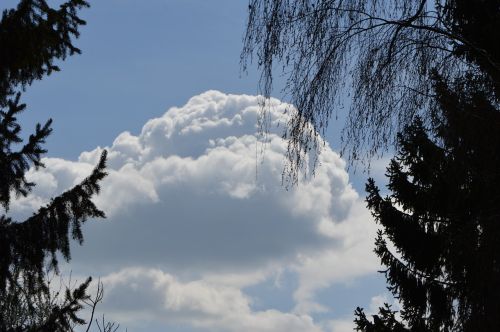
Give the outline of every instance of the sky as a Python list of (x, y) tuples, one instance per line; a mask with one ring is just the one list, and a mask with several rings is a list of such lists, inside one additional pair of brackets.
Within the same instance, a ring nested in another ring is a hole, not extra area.
[[(72, 278), (83, 280), (89, 275), (104, 281), (105, 297), (97, 312), (133, 331), (352, 331), (353, 310), (360, 305), (370, 314), (384, 302), (394, 303), (386, 288), (377, 259), (372, 251), (377, 227), (364, 203), (364, 184), (368, 175), (362, 171), (354, 172), (339, 155), (339, 130), (329, 130), (315, 177), (301, 177), (297, 186), (286, 188), (281, 182), (286, 144), (280, 132), (287, 119), (283, 112), (288, 106), (280, 92), (285, 80), (277, 76), (270, 117), (272, 126), (264, 144), (256, 122), (259, 114), (258, 73), (253, 66), (245, 74), (240, 71), (240, 55), (246, 19), (247, 2), (242, 0), (109, 0), (90, 1), (91, 7), (81, 13), (87, 23), (75, 44), (83, 51), (60, 64), (62, 70), (28, 87), (22, 98), (29, 108), (21, 119), (25, 134), (38, 123), (53, 117), (53, 133), (47, 141), (46, 169), (29, 171), (29, 178), (37, 183), (32, 195), (14, 202), (10, 213), (20, 220), (89, 174), (104, 148), (109, 152), (108, 175), (95, 202), (108, 215), (106, 220), (90, 220), (84, 225), (84, 245), (72, 244), (72, 260), (63, 269), (63, 274), (72, 271)], [(372, 174), (382, 186), (385, 163), (385, 159), (373, 163)], [(6, 0), (4, 7), (14, 4), (14, 0)]]

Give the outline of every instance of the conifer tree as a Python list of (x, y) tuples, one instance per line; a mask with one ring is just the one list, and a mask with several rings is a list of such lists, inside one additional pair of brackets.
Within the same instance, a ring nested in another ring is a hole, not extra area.
[[(99, 183), (105, 175), (106, 153), (103, 153), (99, 162), (92, 173), (78, 185), (56, 197), (26, 220), (12, 220), (7, 214), (13, 196), (27, 196), (35, 184), (27, 180), (26, 173), (31, 167), (37, 168), (44, 167), (41, 158), (46, 151), (43, 147), (43, 143), (52, 130), (50, 118), (45, 124), (37, 124), (34, 131), (24, 143), (17, 117), (27, 106), (20, 102), (21, 92), (34, 81), (59, 70), (54, 61), (63, 59), (81, 51), (72, 44), (72, 39), (79, 36), (78, 28), (86, 23), (77, 16), (77, 11), (89, 5), (85, 0), (67, 0), (55, 10), (44, 0), (21, 0), (16, 8), (3, 11), (0, 23), (0, 107), (0, 203), (5, 213), (0, 216), (0, 331), (69, 331), (73, 325), (84, 322), (76, 316), (84, 301), (90, 297), (85, 293), (91, 278), (71, 291), (67, 290), (63, 301), (44, 308), (37, 301), (49, 292), (45, 276), (48, 267), (57, 271), (57, 255), (62, 255), (66, 260), (70, 260), (70, 238), (83, 242), (81, 224), (90, 218), (102, 218), (105, 214), (95, 206), (90, 198), (99, 192)], [(19, 316), (34, 318), (16, 320)]]
[(356, 328), (361, 331), (500, 331), (500, 225), (498, 221), (500, 214), (500, 134), (500, 115), (497, 104), (492, 101), (491, 94), (477, 77), (467, 76), (451, 85), (435, 76), (435, 89), (437, 103), (431, 125), (427, 127), (420, 120), (409, 126), (398, 136), (399, 150), (387, 169), (389, 195), (383, 198), (373, 179), (369, 180), (366, 187), (368, 192), (367, 203), (380, 227), (376, 241), (375, 251), (385, 268), (384, 273), (391, 291), (401, 304), (400, 321), (389, 306), (382, 308), (372, 321), (368, 320), (362, 309), (356, 309)]
[(368, 183), (368, 204), (381, 228), (376, 243), (376, 253), (386, 267), (385, 274), (391, 291), (401, 302), (402, 310), (398, 315), (387, 305), (371, 321), (360, 308), (356, 312), (357, 329), (366, 331), (500, 331), (499, 227), (495, 224), (499, 214), (499, 158), (500, 49), (499, 44), (500, 0), (387, 0), (344, 1), (340, 0), (249, 0), (248, 21), (242, 58), (243, 69), (254, 56), (261, 71), (261, 88), (263, 95), (270, 96), (277, 62), (287, 80), (283, 89), (299, 112), (292, 113), (284, 136), (289, 139), (288, 156), (290, 167), (284, 171), (296, 182), (297, 172), (307, 159), (302, 157), (323, 147), (316, 133), (324, 131), (333, 112), (339, 109), (337, 102), (348, 100), (347, 124), (343, 132), (344, 147), (352, 161), (374, 156), (391, 145), (400, 149), (388, 169), (390, 195), (384, 199), (372, 179)]

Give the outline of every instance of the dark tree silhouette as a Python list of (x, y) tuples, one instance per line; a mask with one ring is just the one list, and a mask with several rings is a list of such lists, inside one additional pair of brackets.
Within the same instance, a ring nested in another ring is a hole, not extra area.
[(64, 60), (66, 56), (82, 52), (73, 45), (71, 38), (79, 36), (78, 28), (86, 23), (77, 16), (77, 10), (89, 6), (85, 0), (69, 0), (65, 2), (57, 9), (51, 8), (45, 0), (21, 0), (16, 8), (3, 11), (0, 23), (0, 65), (0, 105), (5, 106), (9, 97), (20, 87), (24, 88), (35, 80), (41, 80), (43, 76), (59, 70), (58, 66), (54, 64), (54, 60), (60, 59)]
[[(82, 323), (76, 314), (82, 307), (82, 302), (90, 297), (85, 293), (91, 278), (71, 291), (67, 289), (64, 302), (43, 309), (45, 316), (37, 322), (22, 320), (19, 325), (12, 326), (12, 313), (19, 309), (31, 311), (41, 310), (36, 301), (49, 292), (45, 277), (47, 267), (57, 271), (57, 255), (61, 254), (66, 260), (70, 260), (70, 237), (82, 243), (83, 239), (81, 225), (89, 218), (102, 218), (105, 214), (92, 203), (91, 197), (99, 192), (99, 183), (105, 175), (106, 153), (103, 153), (98, 164), (92, 173), (78, 185), (56, 197), (26, 220), (22, 221), (13, 220), (5, 214), (0, 216), (0, 331), (68, 331), (72, 325)], [(4, 10), (0, 23), (0, 116), (0, 203), (7, 213), (12, 196), (27, 196), (35, 184), (27, 181), (26, 174), (30, 167), (44, 167), (41, 158), (46, 151), (42, 146), (51, 131), (51, 119), (43, 125), (37, 124), (34, 133), (23, 143), (20, 126), (16, 118), (27, 106), (20, 102), (20, 92), (33, 82), (59, 69), (54, 63), (55, 60), (63, 60), (68, 55), (81, 52), (72, 43), (72, 38), (79, 36), (78, 28), (86, 23), (77, 16), (78, 10), (89, 5), (85, 0), (68, 0), (55, 10), (43, 0), (21, 0), (16, 9)], [(30, 313), (34, 318), (37, 313)]]
[(500, 331), (500, 225), (498, 221), (500, 214), (500, 134), (500, 112), (488, 89), (484, 86), (482, 78), (467, 76), (451, 84), (436, 76), (434, 80), (436, 104), (432, 118), (432, 124), (426, 127), (421, 119), (409, 126), (398, 136), (399, 150), (387, 169), (389, 196), (383, 198), (373, 180), (369, 180), (367, 186), (367, 204), (381, 228), (378, 233), (375, 251), (386, 268), (384, 272), (390, 289), (402, 306), (400, 323), (389, 307), (382, 308), (371, 323), (361, 309), (356, 310), (358, 331)]
[[(349, 108), (347, 122), (342, 134), (343, 149), (351, 160), (366, 160), (397, 144), (396, 134), (419, 115), (428, 124), (433, 103), (430, 73), (436, 68), (443, 78), (450, 81), (469, 72), (481, 77), (494, 92), (493, 97), (499, 98), (500, 66), (500, 46), (498, 42), (500, 27), (500, 2), (496, 0), (358, 0), (354, 1), (332, 0), (249, 0), (249, 17), (241, 58), (243, 70), (255, 54), (261, 73), (260, 89), (263, 95), (269, 98), (277, 61), (287, 81), (284, 91), (298, 110), (298, 114), (292, 116), (284, 136), (289, 139), (288, 154), (289, 165), (288, 174), (296, 181), (297, 170), (305, 163), (304, 154), (310, 151), (321, 152), (321, 141), (315, 133), (324, 133), (332, 114), (336, 114), (342, 105)], [(263, 118), (264, 130), (266, 126), (264, 106)]]
[(338, 103), (348, 99), (349, 112), (342, 139), (352, 161), (371, 157), (393, 145), (398, 152), (388, 169), (390, 195), (384, 199), (372, 179), (367, 183), (368, 204), (381, 228), (374, 248), (384, 266), (389, 288), (402, 304), (402, 310), (398, 315), (388, 304), (370, 321), (359, 307), (356, 312), (357, 329), (365, 331), (500, 331), (500, 248), (498, 218), (500, 214), (500, 156), (500, 115), (499, 111), (500, 93), (500, 0), (390, 0), (386, 1), (372, 0), (346, 1), (340, 0), (249, 0), (249, 17), (242, 58), (243, 69), (254, 54), (261, 70), (261, 90), (265, 97), (270, 96), (275, 63), (280, 61), (288, 80), (284, 89), (299, 112), (292, 115), (284, 136), (289, 139), (288, 156), (290, 163), (288, 173), (294, 180), (307, 152), (321, 149), (316, 132), (323, 133)]

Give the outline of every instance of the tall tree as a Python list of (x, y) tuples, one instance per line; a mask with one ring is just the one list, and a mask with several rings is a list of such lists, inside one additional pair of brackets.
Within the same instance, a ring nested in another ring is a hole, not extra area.
[(394, 312), (387, 307), (383, 308), (371, 323), (358, 307), (356, 323), (360, 331), (500, 331), (500, 225), (497, 220), (500, 215), (500, 136), (497, 131), (500, 126), (500, 113), (497, 104), (492, 99), (482, 80), (472, 76), (467, 76), (451, 85), (438, 77), (434, 79), (436, 104), (431, 125), (427, 127), (420, 120), (409, 126), (399, 136), (399, 150), (387, 170), (389, 195), (384, 198), (371, 178), (367, 185), (368, 205), (381, 228), (377, 236), (375, 251), (386, 268), (384, 272), (391, 291), (399, 300), (402, 306), (401, 314), (402, 322), (397, 321)]
[(305, 152), (321, 150), (321, 140), (316, 136), (317, 132), (324, 133), (332, 114), (338, 114), (339, 103), (349, 107), (347, 122), (342, 135), (344, 148), (351, 160), (368, 158), (397, 143), (396, 134), (419, 115), (425, 123), (429, 121), (433, 103), (430, 73), (436, 68), (444, 79), (451, 81), (467, 72), (480, 76), (493, 92), (492, 96), (498, 100), (500, 93), (500, 47), (498, 43), (500, 27), (500, 0), (358, 0), (354, 1), (332, 0), (249, 0), (249, 15), (242, 57), (243, 69), (255, 55), (261, 72), (261, 93), (268, 98), (271, 94), (273, 77), (277, 61), (287, 78), (285, 92), (299, 112), (291, 117), (285, 136), (289, 139), (288, 156), (292, 178), (304, 162)]
[(367, 0), (352, 1), (334, 0), (250, 0), (248, 25), (242, 56), (243, 66), (255, 53), (262, 72), (261, 86), (264, 96), (270, 96), (275, 61), (281, 61), (288, 80), (285, 88), (299, 112), (292, 115), (285, 137), (290, 139), (288, 154), (293, 178), (308, 151), (321, 149), (315, 133), (324, 131), (339, 99), (347, 100), (350, 108), (343, 136), (344, 148), (349, 150), (351, 159), (369, 157), (392, 145), (399, 151), (388, 169), (390, 195), (384, 199), (371, 179), (367, 185), (369, 206), (381, 227), (375, 249), (383, 264), (390, 289), (402, 304), (400, 317), (387, 305), (370, 321), (360, 308), (356, 311), (358, 330), (366, 331), (500, 331), (499, 307), (500, 285), (499, 228), (495, 221), (499, 214), (499, 157), (500, 47), (498, 43), (500, 27), (500, 0), (391, 0), (387, 1)]
[[(49, 6), (46, 0), (21, 0), (15, 9), (4, 10), (0, 23), (0, 116), (0, 204), (7, 214), (11, 201), (11, 196), (27, 196), (35, 184), (26, 179), (26, 173), (30, 167), (44, 167), (41, 158), (46, 151), (42, 146), (52, 129), (50, 119), (43, 125), (37, 124), (34, 133), (23, 143), (20, 126), (16, 118), (27, 106), (20, 102), (20, 92), (33, 82), (59, 69), (54, 62), (81, 51), (72, 44), (72, 39), (79, 36), (78, 28), (86, 23), (76, 15), (79, 9), (89, 6), (85, 0), (68, 0), (55, 9)], [(13, 220), (6, 214), (0, 215), (0, 331), (68, 331), (72, 324), (82, 322), (76, 315), (87, 297), (86, 292), (90, 279), (72, 291), (68, 291), (62, 305), (51, 306), (42, 320), (32, 321), (21, 320), (19, 326), (12, 326), (12, 312), (20, 308), (27, 310), (40, 310), (32, 300), (49, 292), (45, 277), (47, 265), (57, 270), (57, 255), (61, 254), (66, 260), (70, 260), (70, 238), (83, 242), (81, 226), (88, 218), (102, 218), (105, 214), (95, 206), (91, 199), (99, 190), (99, 183), (105, 175), (105, 152), (92, 173), (78, 185), (56, 197), (24, 221)]]

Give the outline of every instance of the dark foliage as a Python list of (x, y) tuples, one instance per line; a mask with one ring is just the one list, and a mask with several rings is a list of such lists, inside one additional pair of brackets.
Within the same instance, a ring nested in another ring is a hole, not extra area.
[[(500, 113), (482, 79), (467, 76), (451, 85), (438, 77), (434, 78), (437, 104), (432, 117), (432, 124), (427, 127), (419, 120), (409, 126), (398, 136), (399, 150), (387, 169), (389, 196), (383, 198), (373, 180), (369, 180), (367, 187), (367, 204), (381, 228), (377, 236), (375, 252), (380, 257), (389, 288), (402, 305), (401, 317), (408, 331), (496, 331), (500, 330), (500, 226), (498, 219), (500, 215), (500, 134)], [(358, 307), (356, 323), (360, 331), (397, 331), (403, 329), (403, 325), (395, 325), (395, 314), (384, 307), (371, 323)], [(389, 250), (389, 242), (395, 249)]]
[[(1, 309), (4, 314), (0, 320), (2, 331), (11, 332), (22, 332), (26, 331), (35, 332), (55, 331), (60, 332), (72, 331), (75, 325), (85, 324), (85, 321), (77, 316), (77, 312), (83, 309), (85, 302), (91, 298), (87, 293), (87, 289), (92, 279), (88, 278), (85, 282), (72, 290), (68, 288), (65, 290), (64, 295), (58, 293), (54, 295), (50, 294), (50, 291), (39, 291), (28, 296), (18, 289), (12, 289), (1, 302)], [(62, 301), (53, 296), (63, 296)]]
[(261, 89), (265, 97), (270, 96), (275, 63), (280, 61), (287, 78), (285, 92), (299, 112), (292, 115), (285, 136), (289, 139), (288, 156), (290, 167), (284, 172), (296, 181), (297, 170), (305, 163), (304, 155), (312, 151), (320, 151), (322, 142), (315, 133), (323, 133), (331, 117), (343, 103), (350, 108), (342, 139), (351, 161), (365, 160), (391, 146), (396, 147), (398, 152), (388, 169), (390, 195), (384, 199), (372, 179), (367, 184), (368, 204), (381, 228), (377, 238), (375, 251), (384, 266), (389, 288), (401, 303), (402, 309), (398, 314), (386, 305), (370, 321), (359, 307), (356, 311), (357, 328), (363, 331), (500, 331), (500, 249), (498, 217), (500, 213), (500, 134), (500, 43), (500, 0), (390, 0), (386, 1), (370, 0), (250, 0), (248, 25), (242, 57), (243, 69), (254, 54), (261, 70)]
[(243, 69), (254, 55), (261, 70), (261, 93), (267, 97), (271, 95), (273, 74), (278, 61), (287, 80), (284, 91), (298, 110), (298, 114), (291, 117), (285, 136), (289, 139), (288, 158), (290, 163), (287, 175), (296, 180), (297, 170), (303, 165), (305, 152), (321, 150), (321, 142), (315, 133), (324, 133), (332, 114), (336, 114), (344, 106), (350, 108), (342, 137), (344, 148), (351, 160), (367, 160), (392, 145), (397, 145), (396, 134), (418, 116), (428, 123), (433, 105), (431, 75), (432, 69), (437, 69), (442, 77), (450, 82), (467, 72), (482, 77), (484, 83), (492, 90), (495, 98), (499, 98), (500, 66), (500, 46), (499, 42), (500, 13), (498, 0), (354, 0), (249, 0), (249, 16), (242, 57)]
[(355, 312), (356, 317), (355, 322), (358, 331), (373, 332), (406, 332), (408, 331), (402, 323), (397, 320), (395, 315), (397, 312), (392, 310), (388, 303), (383, 307), (379, 308), (379, 314), (373, 316), (373, 322), (367, 319), (365, 314), (362, 309), (358, 307)]
[(71, 38), (79, 36), (78, 28), (86, 23), (77, 16), (77, 10), (90, 5), (84, 0), (68, 0), (57, 9), (51, 8), (45, 0), (21, 0), (17, 8), (3, 11), (2, 18), (0, 22), (0, 61), (0, 106), (5, 106), (7, 102), (7, 97), (13, 94), (15, 89), (19, 87), (25, 87), (35, 80), (41, 80), (44, 75), (60, 70), (53, 62), (57, 59), (65, 59), (67, 55), (72, 55), (81, 51), (73, 45)]
[[(57, 256), (61, 255), (66, 260), (70, 260), (70, 238), (83, 242), (81, 226), (89, 218), (102, 218), (105, 214), (95, 206), (91, 199), (99, 190), (99, 183), (105, 175), (106, 153), (103, 153), (98, 164), (92, 173), (78, 185), (56, 197), (26, 220), (22, 221), (13, 220), (5, 214), (0, 216), (0, 331), (70, 331), (74, 325), (83, 323), (77, 314), (89, 297), (86, 293), (91, 278), (72, 290), (68, 289), (62, 302), (48, 302), (49, 287), (46, 281), (47, 268), (57, 272)], [(45, 0), (21, 0), (17, 8), (4, 11), (0, 22), (0, 117), (0, 204), (7, 213), (12, 196), (27, 196), (35, 184), (27, 180), (26, 173), (30, 168), (44, 167), (41, 158), (46, 151), (42, 146), (51, 131), (51, 119), (43, 125), (37, 124), (34, 133), (23, 143), (20, 126), (16, 118), (27, 106), (20, 102), (20, 92), (33, 82), (59, 69), (54, 62), (81, 51), (72, 44), (72, 38), (79, 36), (78, 28), (86, 23), (77, 16), (78, 10), (89, 5), (85, 0), (67, 0), (57, 9), (51, 8)]]

